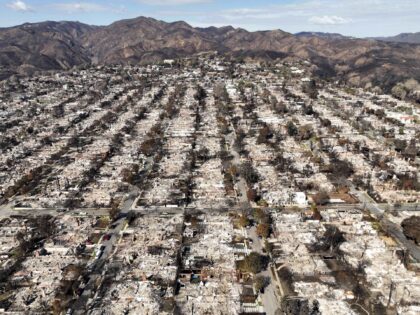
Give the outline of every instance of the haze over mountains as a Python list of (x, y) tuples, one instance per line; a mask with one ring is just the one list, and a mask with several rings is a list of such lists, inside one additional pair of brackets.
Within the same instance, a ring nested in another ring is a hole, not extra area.
[(251, 32), (239, 28), (221, 27), (195, 28), (184, 22), (167, 23), (150, 18), (140, 17), (139, 18), (119, 21), (107, 26), (92, 26), (76, 22), (48, 22), (29, 24), (0, 29), (0, 78), (5, 78), (13, 74), (29, 74), (39, 70), (69, 69), (74, 66), (86, 64), (141, 63), (153, 62), (168, 58), (182, 57), (205, 51), (216, 51), (237, 57), (248, 57), (266, 59), (284, 58), (310, 60), (316, 67), (315, 72), (320, 75), (342, 80), (355, 85), (376, 85), (388, 90), (398, 82), (411, 78), (420, 80), (420, 45), (380, 41), (368, 39), (357, 39), (345, 37), (338, 34), (325, 34), (305, 32), (294, 35), (280, 30)]
[(409, 43), (416, 44), (420, 44), (420, 32), (416, 32), (418, 33), (402, 33), (398, 35), (389, 37), (381, 37), (375, 38), (378, 40), (380, 40), (390, 42)]

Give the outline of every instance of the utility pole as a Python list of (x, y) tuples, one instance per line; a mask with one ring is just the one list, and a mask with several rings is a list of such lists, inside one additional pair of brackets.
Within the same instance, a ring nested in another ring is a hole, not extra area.
[(391, 282), (389, 296), (387, 306), (388, 309), (391, 301), (392, 295), (392, 293), (395, 288), (395, 284), (392, 280)]

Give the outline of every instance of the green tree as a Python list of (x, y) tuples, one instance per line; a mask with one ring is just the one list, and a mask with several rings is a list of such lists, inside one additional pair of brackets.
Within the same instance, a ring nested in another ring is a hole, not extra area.
[(292, 136), (296, 136), (298, 133), (298, 129), (295, 124), (291, 121), (290, 120), (287, 124), (287, 129), (288, 135), (292, 137)]
[(256, 274), (260, 272), (266, 268), (268, 263), (268, 258), (265, 256), (261, 255), (256, 252), (252, 252), (247, 256), (246, 256), (242, 262), (241, 267), (243, 271), (251, 273)]
[(248, 185), (253, 184), (255, 184), (259, 179), (259, 175), (250, 162), (244, 162), (240, 167), (240, 172), (243, 177), (248, 184)]

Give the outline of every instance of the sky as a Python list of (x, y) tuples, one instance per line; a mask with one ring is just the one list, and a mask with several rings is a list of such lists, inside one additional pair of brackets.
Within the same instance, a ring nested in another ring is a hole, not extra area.
[(245, 0), (122, 0), (118, 1), (104, 0), (69, 1), (65, 0), (0, 0), (0, 27), (6, 27), (21, 24), (27, 22), (38, 22), (48, 20), (60, 21), (65, 20), (76, 21), (96, 25), (107, 25), (118, 20), (143, 16), (151, 17), (168, 22), (182, 20), (194, 26), (223, 26), (230, 25), (243, 28), (250, 31), (279, 29), (293, 33), (304, 31), (339, 33), (345, 35), (359, 37), (390, 36), (405, 32), (420, 32), (420, 0), (262, 0), (255, 1)]

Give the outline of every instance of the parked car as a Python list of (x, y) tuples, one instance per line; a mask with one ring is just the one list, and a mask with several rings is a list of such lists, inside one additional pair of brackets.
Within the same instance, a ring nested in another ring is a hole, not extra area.
[(110, 240), (112, 236), (112, 234), (106, 234), (105, 236), (104, 234), (103, 240), (106, 241)]

